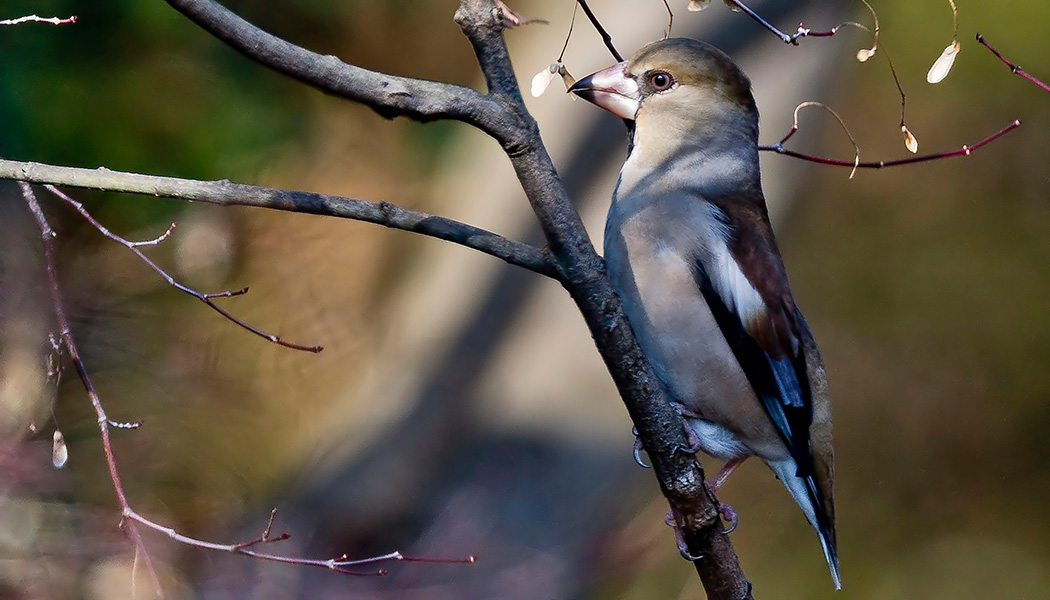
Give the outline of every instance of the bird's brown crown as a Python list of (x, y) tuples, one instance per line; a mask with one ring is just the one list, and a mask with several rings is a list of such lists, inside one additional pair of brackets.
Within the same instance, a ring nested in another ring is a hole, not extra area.
[[(670, 38), (648, 44), (636, 52), (629, 61), (626, 69), (627, 73), (636, 79), (643, 88), (650, 83), (652, 74), (660, 72), (669, 73), (678, 85), (690, 85), (711, 89), (731, 101), (749, 110), (754, 108), (755, 103), (751, 91), (751, 82), (740, 68), (721, 50), (705, 42), (686, 38)], [(644, 96), (657, 90), (643, 90)]]

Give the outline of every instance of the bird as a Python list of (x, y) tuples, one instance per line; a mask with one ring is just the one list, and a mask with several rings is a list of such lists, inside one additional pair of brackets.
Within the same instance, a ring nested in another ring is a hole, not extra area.
[(743, 459), (759, 457), (782, 482), (818, 536), (835, 588), (841, 589), (835, 527), (834, 470), (830, 404), (824, 367), (816, 342), (795, 301), (769, 219), (761, 186), (758, 153), (758, 112), (748, 77), (725, 53), (705, 42), (684, 38), (668, 38), (645, 45), (629, 59), (576, 81), (568, 91), (622, 118), (628, 127), (628, 156), (619, 174), (605, 226), (604, 257), (608, 274), (641, 349), (682, 414), (691, 448), (727, 462), (708, 484), (714, 494)]

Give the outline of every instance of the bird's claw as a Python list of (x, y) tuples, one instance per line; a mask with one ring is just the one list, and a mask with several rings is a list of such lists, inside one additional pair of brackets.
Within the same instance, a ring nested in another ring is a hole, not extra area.
[(704, 555), (695, 556), (689, 553), (687, 548), (684, 543), (684, 541), (678, 542), (678, 549), (683, 559), (690, 562), (696, 562), (704, 558)]
[(727, 535), (735, 531), (739, 523), (738, 516), (735, 510), (730, 505), (718, 502), (718, 511), (720, 516), (724, 521), (729, 523), (729, 526), (723, 530), (722, 534)]
[(691, 455), (695, 455), (702, 450), (702, 446), (698, 441), (691, 446), (681, 446), (676, 447), (676, 452), (679, 452)]
[(704, 557), (704, 555), (693, 555), (689, 553), (688, 548), (683, 537), (680, 529), (674, 519), (672, 512), (668, 512), (665, 516), (664, 523), (673, 529), (678, 550), (682, 558), (690, 562), (696, 562)]
[(637, 427), (631, 429), (634, 436), (635, 436), (633, 450), (633, 456), (636, 463), (643, 468), (651, 468), (642, 458), (641, 453), (644, 449), (644, 448), (638, 434)]
[(636, 463), (643, 468), (651, 468), (641, 457), (641, 453), (644, 449), (641, 443), (640, 439), (636, 439), (634, 445), (633, 452), (633, 456)]

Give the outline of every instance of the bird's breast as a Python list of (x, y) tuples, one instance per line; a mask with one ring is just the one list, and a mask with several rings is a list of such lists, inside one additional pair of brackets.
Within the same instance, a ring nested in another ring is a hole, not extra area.
[[(757, 454), (766, 458), (780, 455), (783, 451), (773, 427), (715, 319), (695, 278), (695, 261), (715, 260), (710, 255), (719, 242), (724, 244), (724, 227), (717, 217), (717, 208), (697, 199), (692, 200), (692, 206), (647, 202), (640, 210), (630, 210), (629, 202), (618, 209), (614, 206), (607, 224), (605, 250), (609, 273), (642, 350), (675, 399), (713, 425), (707, 429), (720, 435), (716, 445), (725, 451), (708, 452), (719, 456)], [(728, 431), (734, 435), (738, 446), (726, 435)]]

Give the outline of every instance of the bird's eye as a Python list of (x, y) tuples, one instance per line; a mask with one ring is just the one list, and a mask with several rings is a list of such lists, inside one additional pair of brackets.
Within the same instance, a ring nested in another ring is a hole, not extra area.
[(669, 73), (658, 71), (649, 75), (649, 82), (655, 91), (663, 91), (669, 89), (674, 83), (674, 79)]

